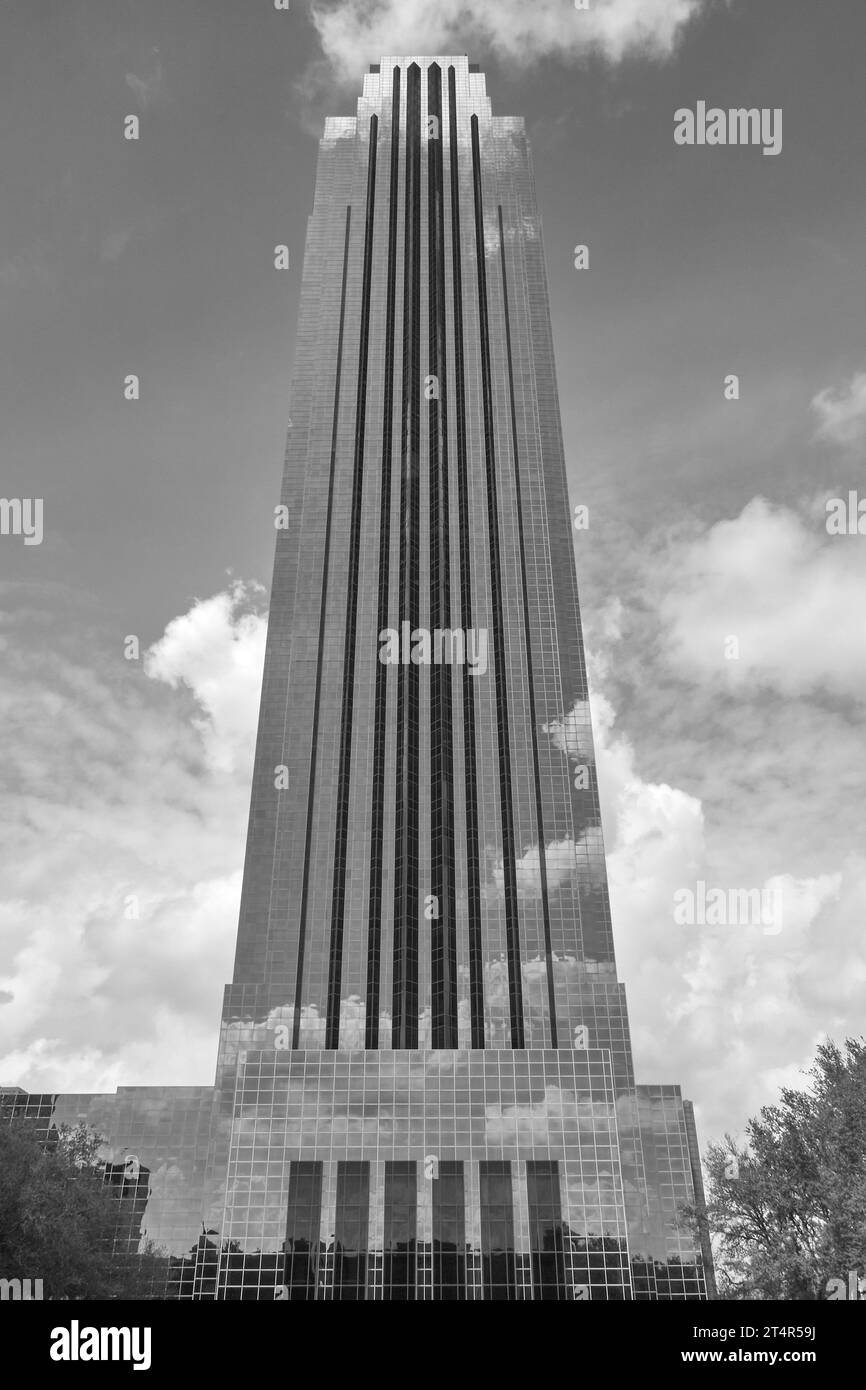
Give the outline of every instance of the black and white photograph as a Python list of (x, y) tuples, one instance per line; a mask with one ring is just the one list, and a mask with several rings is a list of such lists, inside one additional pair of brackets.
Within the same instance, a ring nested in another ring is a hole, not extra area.
[[(113, 1305), (40, 1311), (35, 1356), (50, 1378), (112, 1360), (156, 1376), (202, 1364), (161, 1330), (159, 1305), (182, 1301), (679, 1303), (688, 1310), (559, 1309), (556, 1335), (622, 1337), (624, 1364), (809, 1363), (829, 1374), (832, 1345), (854, 1337), (857, 1316), (799, 1305), (866, 1300), (866, 12), (858, 0), (2, 0), (0, 31), (0, 1303)], [(269, 1313), (262, 1336), (293, 1336), (294, 1315)]]

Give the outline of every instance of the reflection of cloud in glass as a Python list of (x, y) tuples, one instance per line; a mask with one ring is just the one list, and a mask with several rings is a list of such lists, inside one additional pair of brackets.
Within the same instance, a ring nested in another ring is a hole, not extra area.
[[(575, 857), (574, 842), (570, 837), (561, 841), (554, 841), (546, 846), (545, 853), (548, 893), (554, 893), (575, 877)], [(518, 898), (522, 900), (541, 900), (542, 884), (539, 849), (537, 843), (529, 846), (517, 860), (515, 866)], [(505, 900), (505, 883), (504, 860), (502, 853), (488, 848), (486, 854), (489, 877), (481, 889), (485, 900), (491, 903)]]
[(509, 1105), (494, 1103), (485, 1106), (487, 1142), (507, 1144), (519, 1143), (529, 1145), (536, 1141), (555, 1149), (564, 1144), (566, 1135), (573, 1137), (580, 1133), (610, 1134), (611, 1143), (615, 1143), (614, 1106), (606, 1102), (578, 1099), (577, 1094), (553, 1085), (546, 1085), (542, 1099), (530, 1103)]
[(549, 735), (554, 746), (575, 763), (591, 765), (594, 761), (594, 754), (589, 702), (585, 700), (577, 700), (567, 714), (540, 726), (544, 732)]
[[(605, 881), (604, 845), (600, 826), (588, 826), (576, 841), (570, 837), (548, 843), (545, 849), (545, 862), (548, 895), (552, 896), (572, 884), (598, 886)], [(542, 881), (539, 848), (536, 843), (527, 848), (517, 860), (515, 865), (518, 899), (525, 901), (540, 900), (542, 896)], [(483, 898), (489, 903), (505, 902), (505, 875), (503, 854), (488, 847), (485, 853), (488, 869), (488, 877), (482, 887)]]
[(601, 1165), (597, 1171), (577, 1175), (568, 1171), (563, 1187), (565, 1209), (563, 1213), (564, 1219), (569, 1226), (586, 1236), (601, 1235), (624, 1236), (619, 1203), (621, 1199), (622, 1185), (618, 1167)]

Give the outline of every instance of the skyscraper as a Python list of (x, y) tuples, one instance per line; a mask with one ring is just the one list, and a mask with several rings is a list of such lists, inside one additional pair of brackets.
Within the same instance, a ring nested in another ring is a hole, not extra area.
[(234, 980), (227, 990), (218, 1086), (232, 1114), (223, 1237), (266, 1252), (285, 1239), (287, 1297), (498, 1298), (705, 1296), (701, 1258), (673, 1212), (664, 1231), (658, 1203), (693, 1198), (686, 1117), (676, 1088), (636, 1089), (623, 988), (616, 976), (540, 225), (523, 120), (492, 115), (483, 75), (463, 57), (386, 57), (369, 70), (355, 117), (326, 121), (308, 234)]
[(385, 57), (366, 75), (356, 117), (327, 120), (307, 236), (300, 312), (234, 976), (226, 991), (215, 1089), (123, 1090), (117, 1097), (71, 1097), (61, 1118), (97, 1116), (118, 1164), (132, 1151), (153, 1191), (142, 1228), (183, 1265), (174, 1283), (181, 1296), (308, 1299), (553, 1299), (706, 1298), (712, 1260), (680, 1209), (703, 1201), (693, 1113), (676, 1086), (636, 1086), (624, 992), (616, 974), (540, 224), (523, 120), (493, 116), (482, 73), (464, 57)]

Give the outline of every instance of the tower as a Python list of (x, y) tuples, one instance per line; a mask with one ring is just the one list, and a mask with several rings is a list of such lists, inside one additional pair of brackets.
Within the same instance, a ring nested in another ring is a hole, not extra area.
[(493, 115), (479, 69), (460, 57), (385, 57), (367, 73), (356, 116), (326, 121), (307, 239), (234, 978), (226, 990), (211, 1137), (209, 1227), (224, 1237), (216, 1296), (303, 1299), (546, 1299), (707, 1297), (702, 1255), (678, 1208), (701, 1197), (696, 1143), (677, 1087), (636, 1087), (623, 988), (616, 975), (541, 235), (524, 121)]

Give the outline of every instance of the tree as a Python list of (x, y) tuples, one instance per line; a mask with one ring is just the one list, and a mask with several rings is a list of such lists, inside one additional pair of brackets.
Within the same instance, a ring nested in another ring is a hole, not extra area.
[(106, 1179), (110, 1168), (97, 1158), (103, 1141), (83, 1124), (53, 1128), (47, 1133), (31, 1121), (17, 1119), (0, 1125), (0, 1278), (42, 1280), (44, 1299), (142, 1299), (151, 1297), (151, 1287), (159, 1288), (165, 1261), (151, 1244), (138, 1253), (139, 1237), (135, 1225), (136, 1208), (140, 1227), (141, 1201), (129, 1197)]
[(866, 1263), (866, 1040), (848, 1039), (843, 1052), (831, 1041), (821, 1044), (809, 1073), (812, 1085), (805, 1091), (783, 1088), (778, 1104), (766, 1107), (746, 1125), (747, 1144), (741, 1148), (731, 1136), (707, 1150), (708, 1189), (707, 1216), (715, 1247), (720, 1298), (822, 1300), (829, 1278), (847, 1279), (849, 1269), (863, 1274)]

